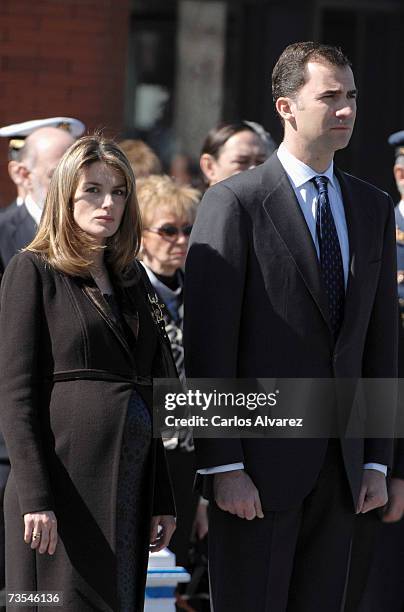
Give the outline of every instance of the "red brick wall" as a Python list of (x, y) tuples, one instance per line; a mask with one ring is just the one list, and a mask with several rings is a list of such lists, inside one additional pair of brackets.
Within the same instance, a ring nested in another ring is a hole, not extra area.
[[(98, 127), (106, 127), (115, 135), (123, 128), (125, 79), (130, 0), (0, 0), (0, 126), (36, 118), (44, 118), (54, 116), (72, 116), (83, 120), (90, 131)], [(7, 205), (15, 196), (15, 189), (7, 174), (7, 145), (0, 138), (0, 206)]]

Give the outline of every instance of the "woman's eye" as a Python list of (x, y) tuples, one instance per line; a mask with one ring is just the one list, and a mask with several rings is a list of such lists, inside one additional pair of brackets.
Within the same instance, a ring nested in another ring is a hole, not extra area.
[(96, 187), (88, 187), (86, 190), (87, 193), (98, 193), (98, 188)]
[(122, 196), (126, 197), (126, 192), (124, 190), (120, 189), (114, 191), (114, 195)]

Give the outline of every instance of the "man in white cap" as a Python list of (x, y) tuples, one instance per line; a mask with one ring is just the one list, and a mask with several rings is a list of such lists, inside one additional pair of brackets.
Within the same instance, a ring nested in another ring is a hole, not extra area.
[(0, 130), (0, 136), (10, 137), (10, 146), (14, 151), (9, 167), (9, 172), (12, 179), (23, 193), (23, 201), (17, 201), (0, 215), (0, 278), (9, 260), (31, 241), (39, 224), (49, 182), (56, 165), (69, 146), (74, 142), (74, 138), (82, 134), (85, 126), (78, 120), (62, 117), (48, 119), (31, 121), (20, 124), (9, 126)]
[[(55, 127), (67, 130), (75, 139), (80, 136), (85, 132), (85, 127), (84, 123), (77, 119), (68, 117), (54, 117), (52, 118), (32, 120), (10, 125), (0, 128), (0, 137), (8, 138), (8, 172), (11, 179), (16, 186), (17, 190), (17, 197), (9, 206), (20, 206), (24, 202), (25, 196), (24, 190), (22, 186), (22, 179), (19, 174), (19, 161), (20, 163), (26, 137), (30, 135), (35, 130), (44, 127)], [(0, 207), (0, 213), (9, 208), (8, 206), (4, 209)]]

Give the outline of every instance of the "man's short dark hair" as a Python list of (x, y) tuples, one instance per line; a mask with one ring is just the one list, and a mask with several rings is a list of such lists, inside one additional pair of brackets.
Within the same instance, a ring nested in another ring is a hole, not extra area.
[(308, 41), (290, 44), (283, 52), (279, 58), (273, 70), (272, 77), (272, 93), (274, 102), (281, 97), (294, 97), (299, 90), (306, 82), (306, 67), (309, 61), (314, 62), (325, 63), (340, 67), (351, 66), (350, 61), (339, 48), (314, 42)]

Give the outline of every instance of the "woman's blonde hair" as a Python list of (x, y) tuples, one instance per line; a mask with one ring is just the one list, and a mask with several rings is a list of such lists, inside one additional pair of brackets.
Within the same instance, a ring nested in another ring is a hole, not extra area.
[(181, 185), (177, 183), (167, 175), (151, 175), (148, 177), (139, 179), (137, 183), (137, 193), (142, 219), (143, 225), (146, 229), (152, 221), (153, 216), (156, 209), (163, 206), (170, 209), (179, 217), (186, 217), (192, 224), (195, 218), (198, 204), (201, 198), (201, 194), (197, 189), (187, 186)]
[[(84, 277), (89, 275), (93, 260), (92, 254), (101, 249), (105, 249), (105, 260), (114, 275), (121, 277), (126, 269), (133, 261), (139, 250), (141, 239), (141, 218), (136, 195), (134, 174), (126, 156), (115, 142), (105, 138), (99, 134), (81, 137), (68, 149), (61, 159), (52, 177), (45, 202), (41, 223), (34, 239), (25, 249), (39, 253), (55, 268), (70, 275)], [(81, 229), (75, 221), (73, 215), (73, 200), (83, 168), (97, 162), (102, 162), (123, 176), (126, 184), (126, 204), (121, 223), (116, 233), (106, 240), (106, 246), (101, 246), (88, 234)]]

